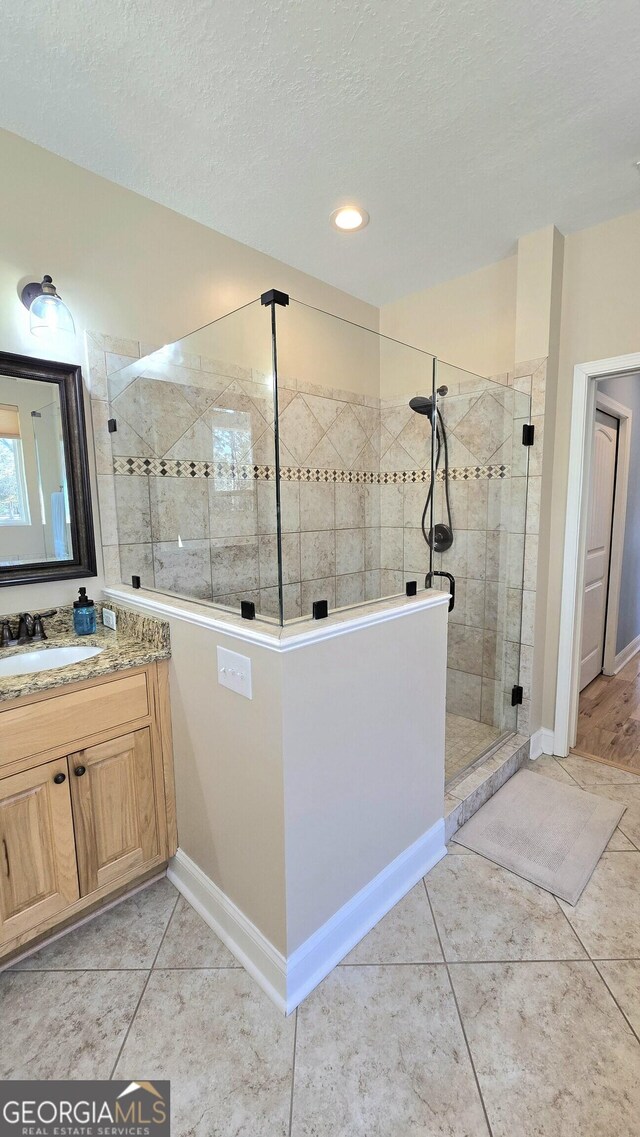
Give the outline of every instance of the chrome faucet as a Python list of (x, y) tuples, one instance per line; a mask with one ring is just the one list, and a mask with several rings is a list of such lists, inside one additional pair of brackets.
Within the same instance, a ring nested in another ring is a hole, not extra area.
[(19, 646), (34, 642), (41, 642), (47, 639), (43, 624), (43, 618), (47, 618), (57, 614), (56, 609), (39, 614), (32, 615), (28, 613), (22, 613), (19, 618), (19, 625), (16, 633), (14, 634), (8, 619), (3, 620), (0, 629), (0, 648)]

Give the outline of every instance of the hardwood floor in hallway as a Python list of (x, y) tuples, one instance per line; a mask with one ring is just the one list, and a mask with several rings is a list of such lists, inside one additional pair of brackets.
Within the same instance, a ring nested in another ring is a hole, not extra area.
[(640, 653), (637, 653), (616, 676), (599, 675), (581, 692), (579, 704), (578, 729), (574, 752), (640, 775)]

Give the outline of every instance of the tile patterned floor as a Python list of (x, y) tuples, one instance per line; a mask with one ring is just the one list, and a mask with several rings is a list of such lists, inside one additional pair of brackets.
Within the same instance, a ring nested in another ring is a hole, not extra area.
[(572, 756), (564, 761), (546, 757), (526, 765), (538, 773), (625, 802), (628, 809), (575, 909), (452, 842), (449, 854), (347, 957), (293, 1015), (285, 1019), (165, 879), (0, 975), (0, 1078), (171, 1077), (174, 1137), (459, 1137), (640, 1137), (640, 778)]
[(478, 758), (487, 747), (498, 738), (501, 732), (497, 728), (457, 715), (446, 713), (445, 749), (445, 780), (447, 784)]

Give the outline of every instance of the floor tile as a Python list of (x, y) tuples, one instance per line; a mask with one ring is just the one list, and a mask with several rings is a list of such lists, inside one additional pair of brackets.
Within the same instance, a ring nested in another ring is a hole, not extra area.
[(298, 1017), (292, 1137), (405, 1137), (409, 1134), (439, 1137), (485, 1137), (487, 1128), (444, 965), (338, 968), (299, 1006)]
[(421, 880), (374, 928), (343, 960), (343, 964), (376, 964), (436, 962), (442, 960), (437, 934), (423, 882)]
[(554, 896), (478, 855), (466, 857), (446, 857), (425, 877), (446, 959), (450, 961), (541, 959), (584, 959), (585, 953), (558, 908)]
[(140, 1077), (140, 1070), (152, 1071), (155, 1078), (172, 1080), (172, 1137), (287, 1137), (289, 1120), (295, 1017), (285, 1018), (243, 969), (200, 970), (153, 970), (114, 1075), (126, 1079)]
[(494, 1137), (601, 1137), (614, 1134), (635, 1137), (640, 1136), (640, 1047), (591, 962), (565, 962), (555, 963), (472, 964), (451, 967), (452, 979)]
[(626, 852), (628, 851), (633, 852), (637, 851), (635, 846), (632, 843), (618, 827), (614, 832), (605, 850), (607, 852)]
[(147, 969), (151, 966), (179, 894), (165, 877), (65, 935), (15, 965), (17, 970), (104, 969)]
[(619, 822), (618, 827), (636, 848), (640, 849), (640, 786), (628, 784), (624, 785), (609, 785), (593, 787), (590, 791), (620, 802), (625, 804), (626, 810)]
[(0, 1079), (108, 1079), (134, 1013), (147, 976), (143, 971), (34, 973), (7, 971), (0, 975)]
[(475, 855), (472, 850), (468, 849), (464, 846), (453, 841), (451, 841), (446, 846), (448, 855), (468, 855), (472, 856)]
[(628, 1019), (636, 1033), (640, 1038), (640, 960), (599, 961), (596, 966), (621, 1009)]
[(561, 900), (557, 901), (592, 958), (609, 959), (640, 958), (640, 891), (638, 884), (640, 877), (640, 853), (613, 852), (604, 853), (575, 908)]
[(236, 959), (188, 902), (180, 895), (155, 963), (156, 968), (193, 968), (240, 967)]
[[(536, 760), (527, 760), (522, 768), (543, 774), (570, 785), (583, 784), (577, 782), (577, 779), (570, 774), (564, 759), (543, 755)], [(606, 851), (633, 851), (635, 847), (618, 827), (607, 844)], [(611, 769), (600, 763), (590, 763), (590, 765), (596, 765), (602, 769)], [(594, 791), (595, 785), (590, 786), (590, 792)]]
[(578, 783), (583, 788), (590, 788), (597, 785), (634, 784), (640, 786), (640, 776), (631, 772), (573, 754), (561, 760), (561, 765)]
[(535, 760), (526, 760), (522, 768), (537, 773), (550, 777), (565, 784), (576, 785), (575, 781), (571, 776), (569, 772), (564, 769), (562, 763), (554, 757), (543, 755)]

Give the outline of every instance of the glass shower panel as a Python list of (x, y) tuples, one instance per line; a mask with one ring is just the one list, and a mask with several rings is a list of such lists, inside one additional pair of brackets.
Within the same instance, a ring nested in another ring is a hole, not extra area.
[(237, 613), (245, 601), (255, 605), (256, 617), (280, 620), (275, 476), (274, 387), (270, 314), (257, 300), (170, 345), (158, 349), (109, 376), (110, 412), (118, 428), (111, 434), (121, 578), (127, 585), (137, 576), (142, 587), (188, 599), (210, 602)]
[(436, 476), (435, 506), (434, 571), (449, 573), (455, 578), (455, 606), (450, 615), (447, 681), (447, 782), (457, 775), (504, 735), (517, 729), (517, 688), (519, 683), (526, 517), (528, 451), (522, 440), (522, 424), (529, 420), (530, 394), (437, 361), (436, 378), (440, 459)]
[(280, 472), (281, 476), (283, 589), (285, 619), (311, 615), (314, 601), (327, 601), (329, 611), (404, 593), (407, 580), (414, 580), (422, 590), (431, 565), (430, 550), (422, 537), (420, 523), (431, 480), (432, 425), (428, 416), (413, 413), (408, 403), (412, 396), (433, 397), (434, 356), (291, 299), (287, 307), (276, 307), (277, 337)]

